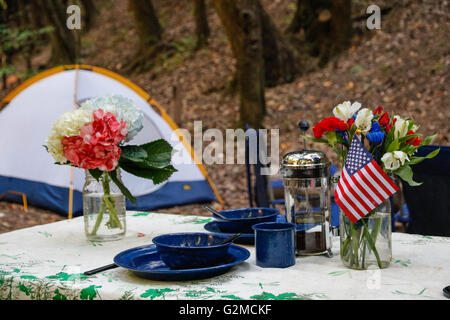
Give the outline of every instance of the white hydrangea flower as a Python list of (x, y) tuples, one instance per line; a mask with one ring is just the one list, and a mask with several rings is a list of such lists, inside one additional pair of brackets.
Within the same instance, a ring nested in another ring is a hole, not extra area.
[(386, 169), (394, 171), (395, 170), (404, 165), (405, 161), (409, 160), (407, 154), (401, 151), (396, 151), (392, 152), (389, 152), (384, 154), (381, 159)]
[(350, 101), (345, 101), (334, 108), (333, 111), (334, 116), (345, 122), (347, 122), (348, 119), (352, 118), (355, 113), (361, 108), (361, 103), (355, 101), (352, 105)]
[(78, 109), (72, 112), (66, 112), (59, 117), (55, 122), (52, 127), (49, 135), (46, 141), (47, 150), (53, 157), (57, 163), (63, 163), (68, 162), (63, 153), (63, 147), (61, 141), (63, 137), (67, 137), (79, 135), (81, 127), (88, 123), (93, 121), (92, 111), (83, 109)]
[(112, 95), (107, 95), (93, 98), (81, 103), (81, 109), (85, 109), (96, 110), (100, 108), (106, 112), (110, 112), (115, 115), (118, 121), (124, 120), (127, 124), (128, 133), (125, 142), (131, 141), (143, 127), (142, 123), (143, 115), (142, 110), (133, 103), (133, 101), (120, 95), (110, 94)]
[(367, 109), (368, 108), (364, 108), (359, 111), (355, 120), (355, 124), (357, 128), (357, 129), (361, 130), (361, 132), (365, 134), (369, 132), (371, 130), (372, 124), (372, 120), (374, 116), (371, 110)]

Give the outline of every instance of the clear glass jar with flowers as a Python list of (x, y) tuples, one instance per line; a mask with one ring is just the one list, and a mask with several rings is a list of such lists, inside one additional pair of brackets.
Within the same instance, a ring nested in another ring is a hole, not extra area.
[(125, 198), (136, 204), (136, 199), (122, 182), (121, 178), (120, 169), (137, 176), (151, 180), (156, 184), (164, 182), (177, 170), (171, 165), (172, 147), (166, 140), (161, 139), (141, 145), (123, 145), (127, 142), (131, 141), (142, 128), (143, 112), (130, 99), (117, 95), (107, 95), (93, 98), (82, 103), (80, 107), (72, 112), (66, 112), (59, 117), (54, 124), (47, 139), (45, 147), (55, 160), (56, 164), (73, 166), (84, 169), (86, 173), (86, 182), (83, 189), (83, 212), (85, 224), (85, 232), (88, 240), (99, 241), (117, 240), (125, 236), (126, 229), (125, 212), (126, 214)]
[[(305, 136), (305, 138), (315, 142), (323, 143), (331, 147), (337, 154), (342, 167), (345, 165), (349, 149), (354, 137), (358, 136), (365, 148), (383, 171), (389, 176), (396, 176), (412, 186), (421, 185), (413, 180), (413, 172), (411, 166), (428, 158), (432, 158), (438, 154), (439, 148), (424, 157), (413, 156), (419, 147), (430, 144), (436, 136), (434, 135), (423, 138), (421, 134), (417, 133), (418, 128), (413, 119), (405, 119), (397, 115), (390, 115), (379, 106), (373, 111), (367, 108), (362, 108), (360, 103), (347, 101), (340, 104), (333, 109), (334, 117), (325, 118), (313, 127), (314, 137)], [(368, 203), (370, 211), (357, 221), (353, 221), (341, 208), (340, 213), (340, 253), (342, 262), (348, 267), (356, 269), (366, 269), (373, 265), (381, 269), (389, 266), (392, 257), (391, 234), (391, 207), (389, 197), (375, 206)], [(370, 199), (370, 194), (365, 199)]]

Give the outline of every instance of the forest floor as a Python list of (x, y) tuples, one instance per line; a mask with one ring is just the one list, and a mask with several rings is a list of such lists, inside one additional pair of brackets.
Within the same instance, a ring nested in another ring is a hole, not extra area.
[[(267, 115), (263, 125), (269, 129), (279, 129), (280, 139), (280, 157), (287, 152), (304, 148), (297, 124), (302, 119), (308, 120), (312, 126), (323, 118), (332, 115), (332, 108), (343, 101), (359, 101), (366, 107), (373, 109), (380, 104), (388, 111), (415, 119), (420, 126), (419, 132), (428, 135), (438, 133), (435, 144), (450, 145), (449, 108), (450, 97), (449, 86), (450, 43), (447, 36), (450, 32), (449, 1), (420, 0), (397, 0), (393, 1), (375, 1), (381, 7), (391, 6), (389, 13), (381, 16), (381, 30), (368, 30), (365, 26), (365, 20), (354, 23), (355, 33), (351, 47), (326, 67), (298, 76), (293, 82), (266, 89)], [(164, 40), (177, 48), (174, 54), (165, 57), (150, 71), (140, 74), (125, 74), (124, 70), (128, 62), (132, 60), (138, 38), (133, 27), (133, 18), (127, 8), (127, 1), (119, 0), (99, 1), (101, 12), (96, 22), (97, 26), (82, 37), (82, 63), (104, 67), (125, 76), (145, 90), (162, 106), (170, 110), (174, 103), (172, 88), (176, 85), (183, 106), (179, 126), (192, 132), (194, 120), (201, 120), (203, 129), (216, 128), (223, 131), (227, 128), (233, 128), (238, 119), (239, 100), (237, 95), (231, 94), (229, 88), (234, 72), (234, 60), (219, 19), (210, 4), (208, 10), (209, 23), (212, 32), (209, 45), (198, 51), (193, 50), (195, 42), (191, 2), (174, 0), (154, 1), (164, 32)], [(224, 208), (246, 207), (249, 203), (245, 178), (245, 165), (205, 165), (207, 171), (225, 202)], [(29, 213), (23, 213), (19, 206), (0, 201), (0, 233), (61, 219), (63, 217), (32, 207)], [(295, 0), (263, 0), (264, 7), (282, 31), (286, 28), (295, 9)], [(154, 210), (160, 212), (203, 215), (209, 215), (199, 204)], [(353, 0), (353, 17), (364, 15), (368, 5), (374, 1)], [(336, 160), (335, 154), (321, 145), (307, 142), (307, 147), (325, 151), (332, 160)], [(35, 58), (34, 64), (42, 64), (49, 56), (49, 48), (44, 48), (41, 54)], [(12, 89), (0, 90), (0, 99)]]

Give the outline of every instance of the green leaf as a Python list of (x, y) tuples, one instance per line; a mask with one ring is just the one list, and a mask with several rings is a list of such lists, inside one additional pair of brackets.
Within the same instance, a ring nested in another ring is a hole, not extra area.
[(419, 163), (426, 159), (430, 159), (434, 157), (439, 153), (440, 149), (440, 148), (437, 149), (431, 152), (427, 155), (423, 157), (411, 157), (411, 158), (408, 164), (410, 165), (414, 165)]
[(160, 139), (140, 146), (146, 151), (148, 155), (145, 161), (146, 165), (156, 168), (163, 168), (169, 165), (171, 160), (173, 147), (164, 139)]
[(392, 141), (387, 148), (386, 152), (391, 152), (399, 150), (400, 146), (399, 140), (396, 139)]
[(114, 170), (109, 172), (111, 179), (117, 186), (125, 197), (129, 199), (133, 204), (137, 204), (137, 200), (120, 180), (118, 179), (116, 170)]
[(154, 184), (158, 184), (163, 182), (167, 180), (173, 173), (177, 171), (171, 164), (163, 168), (144, 168), (136, 166), (129, 162), (124, 161), (120, 161), (120, 167), (124, 170), (136, 176), (152, 180)]
[(333, 146), (337, 143), (337, 139), (336, 134), (335, 132), (326, 132), (326, 134), (329, 144)]
[(434, 135), (426, 137), (427, 138), (424, 138), (420, 145), (420, 146), (424, 146), (429, 144), (435, 139), (436, 135), (435, 133)]
[(392, 172), (395, 174), (400, 177), (400, 178), (406, 182), (411, 186), (417, 186), (423, 184), (421, 183), (415, 182), (413, 179), (413, 172), (410, 166), (408, 165), (406, 165)]
[(144, 162), (148, 155), (145, 149), (140, 146), (130, 145), (126, 145), (128, 146), (122, 146), (121, 149), (121, 158), (134, 162)]
[(398, 139), (400, 143), (406, 142), (407, 141), (412, 138), (419, 137), (423, 136), (421, 135), (423, 134), (411, 134), (407, 135), (403, 137)]
[(328, 140), (324, 139), (317, 138), (308, 136), (303, 136), (301, 137), (310, 141), (322, 143), (328, 144)]
[(89, 169), (89, 172), (98, 182), (99, 180), (103, 173), (104, 172), (99, 169)]

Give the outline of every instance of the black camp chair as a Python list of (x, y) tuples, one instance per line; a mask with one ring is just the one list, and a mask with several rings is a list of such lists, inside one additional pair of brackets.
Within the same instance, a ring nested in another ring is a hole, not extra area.
[[(284, 188), (282, 179), (272, 179), (272, 176), (268, 175), (262, 175), (261, 172), (262, 169), (269, 166), (270, 164), (264, 165), (260, 157), (266, 157), (264, 143), (262, 143), (263, 150), (259, 149), (260, 145), (259, 136), (256, 130), (247, 127), (247, 133), (245, 139), (245, 151), (246, 173), (249, 203), (250, 207), (276, 207), (276, 205), (285, 204), (284, 193)], [(331, 204), (332, 218), (332, 226), (339, 226), (339, 208), (335, 202), (333, 195)], [(257, 142), (257, 146), (255, 152), (251, 152), (249, 146), (250, 138)], [(329, 174), (334, 175), (337, 170), (336, 166), (331, 165)]]
[(427, 159), (419, 164), (412, 166), (415, 181), (424, 182), (421, 186), (410, 187), (407, 183), (403, 183), (405, 199), (409, 210), (410, 220), (406, 231), (409, 233), (425, 235), (446, 236), (450, 236), (450, 146), (424, 146), (420, 148), (415, 156), (424, 156), (439, 147), (440, 151), (438, 155), (431, 159)]
[[(269, 166), (271, 164), (263, 164), (261, 160), (262, 156), (266, 157), (265, 150), (260, 150), (260, 137), (257, 131), (247, 126), (247, 133), (245, 139), (245, 153), (246, 173), (249, 202), (250, 207), (274, 207), (278, 204), (284, 204), (284, 193), (282, 180), (280, 179), (273, 180), (270, 175), (262, 175), (261, 170)], [(250, 150), (250, 142), (251, 140), (256, 142), (256, 150)], [(266, 149), (264, 145), (262, 149)]]

